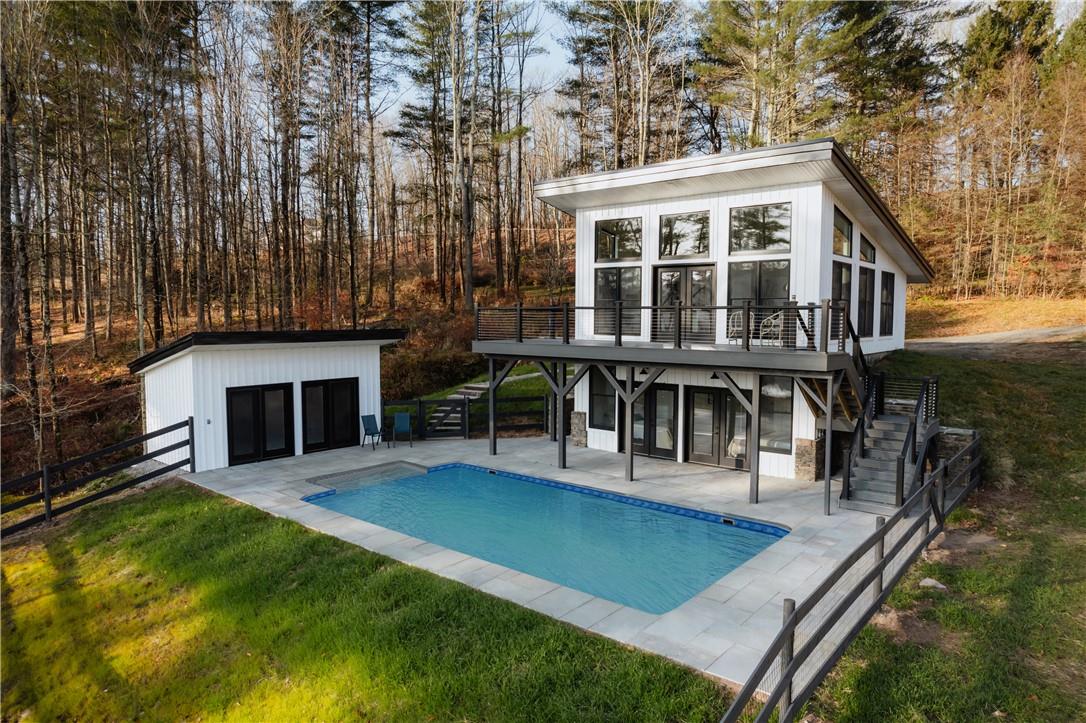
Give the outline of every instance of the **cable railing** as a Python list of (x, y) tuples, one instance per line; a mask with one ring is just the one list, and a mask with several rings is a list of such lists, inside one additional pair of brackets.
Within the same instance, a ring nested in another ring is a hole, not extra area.
[(778, 721), (793, 721), (817, 688), (923, 550), (943, 529), (945, 519), (979, 482), (980, 458), (980, 437), (974, 433), (971, 441), (951, 459), (939, 463), (924, 479), (923, 483), (890, 518), (876, 517), (875, 531), (863, 542), (801, 603), (785, 599), (782, 627), (721, 720), (725, 723), (746, 720), (767, 723), (779, 712)]
[(568, 345), (574, 339), (611, 342), (615, 347), (632, 342), (658, 343), (675, 348), (692, 348), (698, 345), (721, 346), (747, 350), (758, 349), (823, 352), (845, 352), (850, 334), (847, 303), (825, 300), (820, 304), (799, 304), (795, 302), (773, 305), (747, 303), (722, 306), (701, 306), (680, 304), (644, 306), (617, 301), (608, 305), (576, 306), (567, 303), (556, 306), (536, 307), (523, 306), (476, 308), (475, 339), (482, 341), (514, 341), (555, 340)]

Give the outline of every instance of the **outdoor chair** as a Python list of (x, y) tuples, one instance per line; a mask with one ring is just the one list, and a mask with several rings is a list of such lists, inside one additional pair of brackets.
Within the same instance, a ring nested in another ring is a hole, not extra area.
[(413, 447), (413, 431), (410, 419), (410, 414), (406, 412), (396, 412), (394, 415), (394, 421), (392, 433), (392, 446), (395, 447), (400, 435), (406, 434), (409, 442), (409, 446)]
[(372, 447), (375, 451), (376, 444), (382, 441), (383, 433), (378, 423), (375, 415), (372, 414), (362, 415), (363, 432), (362, 445), (364, 445), (369, 438)]
[(764, 346), (782, 346), (783, 326), (783, 312), (778, 311), (764, 318), (761, 323), (759, 329), (759, 336)]
[[(737, 339), (742, 340), (743, 334), (743, 311), (732, 311), (728, 318), (727, 327), (727, 337), (730, 339)], [(755, 312), (750, 312), (748, 320), (750, 333), (754, 335), (755, 325)]]

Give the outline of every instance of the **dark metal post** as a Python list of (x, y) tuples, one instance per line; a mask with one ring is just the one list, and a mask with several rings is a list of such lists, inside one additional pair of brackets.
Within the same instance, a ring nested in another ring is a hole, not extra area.
[(824, 453), (824, 515), (831, 515), (831, 477), (832, 455), (832, 435), (834, 396), (835, 379), (831, 376), (827, 381), (827, 396)]
[(751, 336), (752, 332), (751, 325), (751, 310), (752, 306), (749, 300), (744, 303), (742, 323), (743, 343), (744, 349), (749, 351), (751, 344)]
[[(876, 564), (880, 563), (884, 557), (885, 534), (877, 539), (875, 547), (876, 555)], [(874, 582), (875, 588), (876, 598), (882, 594), (884, 589), (884, 571), (880, 571)], [(884, 517), (878, 516), (875, 521), (876, 532), (881, 531), (884, 526), (886, 521)]]
[(558, 441), (558, 465), (561, 470), (567, 468), (566, 457), (565, 403), (565, 388), (567, 381), (567, 367), (565, 363), (562, 363), (559, 370), (558, 383), (560, 390), (557, 396), (557, 412), (555, 424), (557, 429)]
[(903, 504), (904, 488), (904, 467), (905, 461), (904, 457), (899, 455), (896, 462), (895, 495), (895, 505), (899, 507)]
[(947, 471), (945, 466), (941, 466), (938, 474), (936, 478), (936, 501), (940, 515), (945, 517), (946, 511), (945, 506), (946, 484), (946, 475)]
[(194, 436), (194, 420), (192, 416), (189, 416), (187, 420), (189, 463), (189, 469), (190, 473), (196, 473), (195, 443)]
[(633, 451), (632, 447), (633, 431), (633, 413), (634, 403), (632, 398), (634, 385), (633, 384), (635, 367), (627, 367), (625, 384), (626, 394), (625, 417), (623, 428), (624, 436), (626, 471), (626, 481), (633, 481)]
[(489, 453), (492, 457), (496, 455), (496, 398), (495, 375), (495, 360), (492, 358), (488, 358), (488, 379), (489, 383), (488, 400), (488, 423), (489, 445)]
[[(557, 395), (552, 390), (549, 395), (550, 433), (551, 441), (557, 441), (558, 430), (560, 422), (557, 413)], [(558, 378), (558, 363), (552, 363), (551, 367), (552, 373), (552, 377), (557, 380)], [(566, 362), (562, 362), (563, 367)]]
[(569, 344), (570, 340), (569, 307), (569, 302), (562, 302), (562, 344)]
[(50, 488), (51, 484), (51, 470), (50, 465), (46, 465), (42, 468), (41, 485), (42, 498), (44, 506), (44, 512), (45, 520), (48, 521), (52, 519), (52, 511), (51, 492)]
[(748, 441), (748, 450), (750, 466), (749, 495), (749, 502), (757, 505), (759, 496), (759, 468), (760, 446), (760, 397), (761, 375), (756, 373), (752, 375), (753, 379), (751, 406), (751, 414), (750, 437)]
[(465, 440), (470, 438), (470, 397), (464, 396), (461, 401), (462, 407), (462, 422), (463, 436)]
[(821, 303), (821, 308), (822, 318), (820, 332), (820, 345), (819, 350), (823, 352), (829, 352), (830, 325), (831, 317), (831, 303), (829, 299), (823, 299)]
[(515, 340), (519, 343), (523, 341), (523, 306), (521, 301), (517, 301), (515, 308)]
[(425, 439), (425, 434), (424, 404), (421, 398), (416, 400), (416, 437), (420, 439)]
[[(795, 636), (795, 628), (791, 627), (785, 639), (781, 651), (781, 668), (783, 672), (793, 660)], [(783, 692), (780, 702), (780, 718), (783, 722), (785, 713), (792, 703), (792, 682), (791, 677)], [(795, 610), (795, 600), (791, 598), (785, 598), (783, 602), (783, 614), (782, 624), (787, 625)]]
[(847, 348), (848, 328), (850, 321), (849, 303), (847, 300), (842, 302), (841, 318), (839, 334), (839, 350), (844, 352)]
[(623, 302), (619, 300), (615, 302), (615, 308), (614, 331), (615, 339), (614, 343), (616, 347), (621, 347), (623, 343), (622, 337), (623, 335), (622, 323), (623, 311)]
[(677, 350), (682, 348), (682, 319), (681, 312), (682, 310), (680, 301), (676, 301), (674, 305), (675, 326), (674, 327), (674, 346)]

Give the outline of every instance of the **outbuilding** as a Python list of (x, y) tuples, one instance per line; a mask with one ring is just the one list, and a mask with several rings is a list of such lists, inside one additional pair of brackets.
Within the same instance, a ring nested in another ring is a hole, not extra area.
[[(150, 433), (193, 417), (194, 469), (198, 471), (360, 444), (360, 415), (380, 413), (381, 387), (380, 347), (404, 339), (404, 331), (391, 329), (356, 330), (194, 332), (129, 363), (130, 372), (141, 375), (144, 429)], [(155, 459), (167, 464), (185, 459), (187, 449), (167, 451)], [(148, 441), (149, 452), (172, 444), (168, 436)]]

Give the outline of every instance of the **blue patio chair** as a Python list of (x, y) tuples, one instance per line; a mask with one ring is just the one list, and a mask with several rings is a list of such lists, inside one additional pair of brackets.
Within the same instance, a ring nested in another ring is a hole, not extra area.
[(375, 415), (372, 414), (362, 415), (362, 422), (364, 434), (362, 440), (362, 445), (364, 445), (369, 438), (372, 447), (375, 451), (376, 444), (383, 440), (383, 433), (378, 423)]
[(408, 436), (409, 446), (413, 447), (413, 431), (410, 419), (410, 414), (406, 412), (396, 412), (394, 415), (394, 422), (392, 438), (392, 446), (395, 447), (400, 435), (405, 434)]

